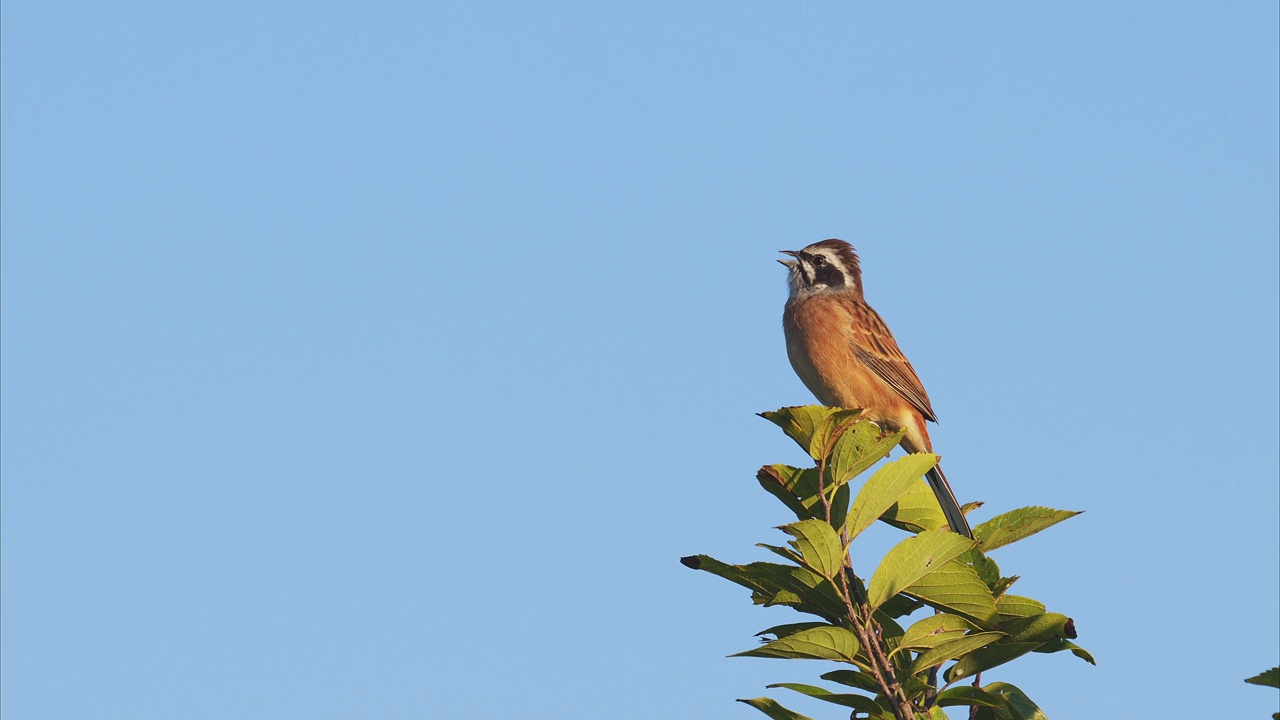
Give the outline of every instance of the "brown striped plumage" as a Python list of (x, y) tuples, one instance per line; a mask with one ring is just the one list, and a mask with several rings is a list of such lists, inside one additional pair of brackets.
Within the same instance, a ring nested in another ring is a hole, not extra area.
[[(936, 421), (936, 417), (921, 381), (878, 313), (867, 304), (863, 296), (860, 266), (854, 249), (843, 240), (827, 239), (798, 251), (783, 251), (795, 259), (780, 261), (789, 268), (790, 295), (783, 316), (788, 358), (805, 386), (826, 406), (864, 409), (864, 416), (889, 430), (906, 429), (902, 445), (907, 452), (933, 452), (925, 421)], [(952, 529), (971, 538), (972, 533), (939, 466), (927, 476)]]

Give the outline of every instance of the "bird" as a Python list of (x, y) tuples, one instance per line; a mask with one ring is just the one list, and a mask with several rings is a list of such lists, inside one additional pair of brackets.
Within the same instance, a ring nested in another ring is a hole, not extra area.
[[(841, 239), (826, 239), (796, 251), (779, 251), (791, 258), (777, 260), (788, 268), (789, 296), (782, 316), (788, 359), (802, 382), (824, 406), (863, 409), (863, 416), (888, 431), (906, 430), (900, 445), (909, 453), (934, 452), (925, 421), (938, 421), (924, 387), (881, 316), (865, 301), (859, 257), (853, 247)], [(939, 464), (925, 474), (952, 531), (972, 539), (973, 533)]]

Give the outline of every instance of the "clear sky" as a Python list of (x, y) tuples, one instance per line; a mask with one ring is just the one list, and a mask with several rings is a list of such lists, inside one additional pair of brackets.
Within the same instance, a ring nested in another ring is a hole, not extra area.
[[(1242, 683), (1280, 656), (1278, 497), (1280, 77), (1276, 2), (921, 3), (601, 2), (8, 2), (2, 7), (2, 435), (0, 709), (6, 720), (73, 718), (763, 718), (733, 698), (763, 695), (765, 683), (813, 681), (822, 664), (729, 658), (763, 628), (801, 616), (751, 607), (745, 590), (677, 564), (687, 553), (756, 561), (789, 514), (753, 481), (762, 463), (801, 462), (797, 448), (753, 412), (813, 401), (785, 360), (780, 322), (786, 287), (776, 251), (841, 236), (861, 251), (867, 292), (920, 373), (941, 419), (932, 436), (961, 500), (986, 500), (976, 519), (1032, 503), (1088, 512), (994, 557), (1022, 579), (1016, 589), (1072, 616), (1098, 668), (1066, 655), (1034, 656), (989, 676), (1019, 684), (1055, 719), (1265, 717), (1280, 705), (1276, 691)], [(820, 719), (842, 713), (777, 691), (775, 696)]]

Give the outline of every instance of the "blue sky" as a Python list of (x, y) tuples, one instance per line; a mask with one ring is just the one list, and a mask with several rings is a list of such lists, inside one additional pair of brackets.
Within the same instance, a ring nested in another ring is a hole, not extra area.
[[(760, 464), (801, 461), (796, 447), (753, 412), (812, 401), (787, 364), (779, 324), (786, 283), (775, 251), (842, 236), (861, 251), (867, 292), (923, 378), (941, 420), (932, 435), (961, 500), (986, 500), (976, 518), (1035, 503), (1087, 513), (995, 556), (1021, 592), (1073, 617), (1097, 668), (1067, 656), (1034, 656), (992, 676), (1021, 685), (1056, 720), (1108, 717), (1267, 717), (1278, 695), (1241, 680), (1277, 663), (1280, 650), (1278, 497), (1280, 68), (1275, 2), (873, 6), (848, 3), (39, 3), (5, 2), (2, 27), (2, 411), (0, 711), (7, 718), (763, 718), (732, 699), (762, 695), (767, 682), (811, 682), (820, 664), (723, 657), (752, 645), (751, 633), (799, 616), (750, 607), (745, 591), (677, 564), (683, 554), (754, 561), (788, 515), (752, 479)], [(797, 700), (791, 705), (821, 719), (838, 709)]]

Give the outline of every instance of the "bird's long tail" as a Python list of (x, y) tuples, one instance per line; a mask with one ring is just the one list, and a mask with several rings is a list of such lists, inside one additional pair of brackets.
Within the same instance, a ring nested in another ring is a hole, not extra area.
[(972, 539), (973, 533), (944, 474), (939, 466), (935, 466), (925, 475), (952, 530), (957, 533)]

